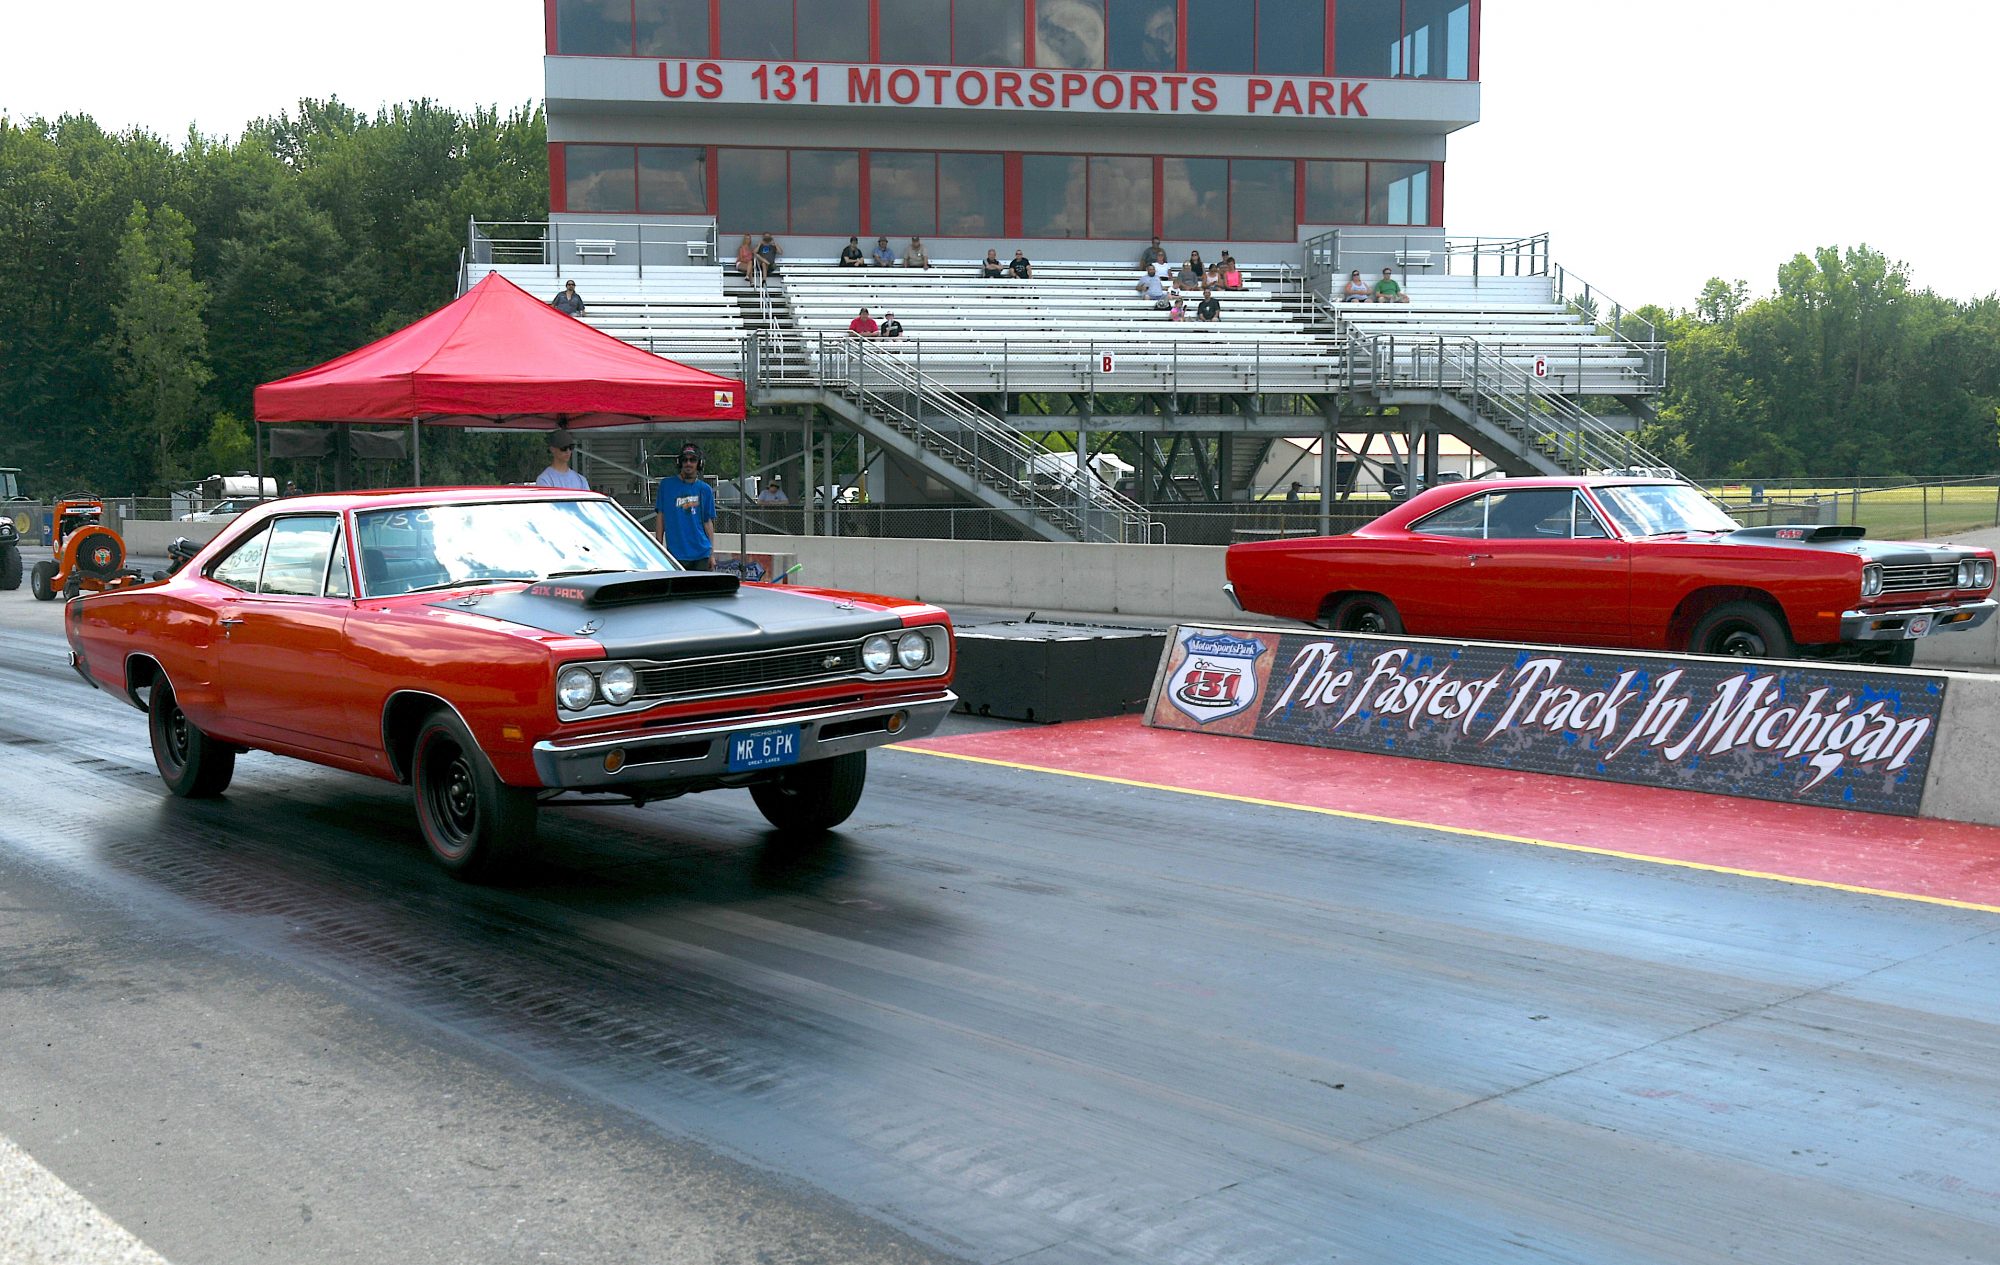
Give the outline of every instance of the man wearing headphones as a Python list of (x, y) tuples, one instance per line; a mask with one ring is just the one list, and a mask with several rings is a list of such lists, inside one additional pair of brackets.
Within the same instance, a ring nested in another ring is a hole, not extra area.
[(680, 564), (688, 570), (711, 570), (716, 500), (713, 487), (700, 478), (702, 459), (698, 448), (689, 442), (678, 453), (677, 476), (661, 479), (656, 499), (656, 509), (659, 515), (659, 539)]

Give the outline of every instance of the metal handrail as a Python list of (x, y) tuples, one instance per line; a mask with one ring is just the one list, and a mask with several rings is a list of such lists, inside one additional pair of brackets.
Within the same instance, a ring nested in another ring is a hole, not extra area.
[(1672, 469), (1672, 464), (1578, 405), (1574, 400), (1477, 339), (1440, 337), (1411, 341), (1350, 330), (1350, 386), (1437, 390), (1457, 395), (1503, 427), (1525, 447), (1535, 447), (1577, 469), (1613, 469), (1639, 467)]
[[(1117, 523), (1119, 542), (1150, 541), (1155, 526), (1148, 511), (1104, 484), (1080, 461), (1074, 501), (1035, 485), (1036, 459), (1057, 454), (1030, 442), (998, 418), (967, 401), (913, 367), (852, 335), (830, 340), (821, 335), (817, 355), (819, 383), (827, 388), (852, 392), (859, 403), (990, 488), (1081, 537), (1103, 536), (1095, 521), (1107, 516)], [(935, 424), (941, 418), (950, 428)]]
[[(1542, 233), (1526, 237), (1500, 238), (1476, 236), (1451, 236), (1446, 238), (1447, 273), (1451, 275), (1535, 276), (1548, 276), (1551, 266), (1548, 233)], [(1453, 263), (1471, 260), (1470, 272), (1454, 271)], [(1488, 260), (1494, 261), (1489, 269), (1484, 262)]]
[[(1646, 360), (1648, 382), (1656, 391), (1664, 386), (1666, 363), (1665, 344), (1656, 326), (1561, 266), (1555, 266), (1553, 272), (1557, 300)], [(1635, 339), (1626, 329), (1637, 326), (1643, 337)], [(1603, 308), (1607, 303), (1610, 308), (1609, 321), (1605, 319)]]

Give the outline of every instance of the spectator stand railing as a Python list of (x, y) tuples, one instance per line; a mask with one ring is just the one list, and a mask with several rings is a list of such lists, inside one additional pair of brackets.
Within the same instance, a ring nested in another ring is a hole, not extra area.
[(1309, 292), (1331, 298), (1340, 280), (1355, 266), (1371, 276), (1383, 266), (1394, 266), (1398, 272), (1437, 270), (1441, 275), (1484, 277), (1547, 276), (1551, 270), (1547, 233), (1524, 237), (1449, 236), (1430, 230), (1413, 228), (1394, 233), (1359, 229), (1334, 229), (1305, 240), (1303, 282)]
[(1475, 339), (1434, 338), (1410, 340), (1350, 330), (1349, 387), (1358, 391), (1430, 390), (1457, 397), (1514, 439), (1522, 455), (1570, 472), (1632, 467), (1671, 468), (1671, 462), (1645, 449), (1634, 437), (1594, 416), (1554, 385)]
[(552, 267), (556, 277), (581, 271), (587, 260), (595, 259), (604, 264), (632, 267), (643, 278), (646, 267), (710, 265), (716, 262), (717, 232), (714, 222), (705, 220), (597, 221), (468, 221), (467, 263), (471, 265), (524, 265)]
[(1552, 271), (1556, 301), (1608, 334), (1618, 343), (1645, 361), (1647, 386), (1653, 393), (1663, 389), (1666, 372), (1665, 344), (1657, 327), (1558, 264)]

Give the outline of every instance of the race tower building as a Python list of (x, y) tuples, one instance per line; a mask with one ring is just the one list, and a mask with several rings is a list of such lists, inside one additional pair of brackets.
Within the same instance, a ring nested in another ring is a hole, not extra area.
[[(793, 255), (831, 257), (849, 236), (927, 239), (937, 257), (978, 258), (987, 248), (1024, 249), (1032, 259), (1132, 260), (1153, 237), (1211, 259), (1226, 245), (1247, 263), (1300, 262), (1300, 243), (1331, 228), (1367, 228), (1416, 250), (1441, 236), (1446, 210), (1446, 136), (1478, 119), (1480, 0), (545, 0), (551, 203), (557, 222), (636, 217), (711, 221), (728, 244), (749, 233), (780, 235)], [(661, 264), (686, 244), (659, 245)]]

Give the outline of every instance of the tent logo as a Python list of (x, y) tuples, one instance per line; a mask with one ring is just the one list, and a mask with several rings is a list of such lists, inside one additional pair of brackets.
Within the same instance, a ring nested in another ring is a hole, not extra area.
[(730, 391), (715, 391), (714, 396), (714, 408), (719, 409), (731, 409), (734, 405), (734, 393)]

